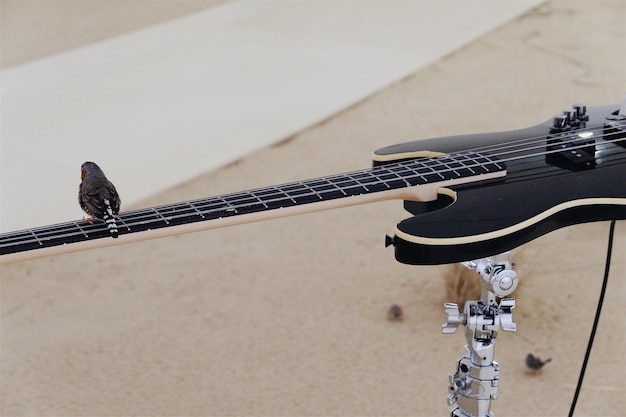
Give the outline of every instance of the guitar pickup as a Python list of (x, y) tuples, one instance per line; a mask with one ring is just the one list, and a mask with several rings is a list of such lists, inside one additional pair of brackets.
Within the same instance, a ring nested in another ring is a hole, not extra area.
[(565, 169), (573, 171), (577, 171), (596, 168), (596, 160), (595, 156), (596, 150), (596, 143), (593, 130), (576, 134), (569, 132), (555, 134), (548, 136), (547, 142), (546, 163)]

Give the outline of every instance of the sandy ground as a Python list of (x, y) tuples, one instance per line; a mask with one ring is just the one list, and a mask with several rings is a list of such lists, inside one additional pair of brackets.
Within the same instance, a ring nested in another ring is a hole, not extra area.
[[(466, 294), (453, 283), (472, 281), (473, 275), (458, 272), (455, 266), (421, 267), (400, 265), (383, 246), (383, 239), (406, 214), (400, 202), (392, 201), (2, 266), (1, 413), (6, 416), (219, 415), (447, 415), (447, 380), (464, 348), (463, 333), (442, 336), (443, 304)], [(626, 87), (625, 1), (566, 2), (554, 0), (320, 124), (235, 163), (155, 196), (143, 206), (172, 202), (368, 167), (374, 149), (404, 141), (463, 133), (521, 128), (540, 122), (576, 102), (597, 105), (620, 102)], [(492, 409), (497, 415), (548, 416), (567, 414), (585, 349), (604, 270), (608, 223), (568, 227), (540, 238), (513, 252), (520, 279), (514, 316), (518, 332), (500, 334), (495, 357), (502, 367), (500, 394)], [(620, 221), (617, 228), (609, 289), (576, 416), (626, 416), (626, 333), (625, 328), (626, 226)], [(540, 374), (530, 374), (522, 362), (528, 352), (553, 359)], [(386, 311), (391, 304), (403, 305), (406, 316), (404, 322), (387, 322)]]

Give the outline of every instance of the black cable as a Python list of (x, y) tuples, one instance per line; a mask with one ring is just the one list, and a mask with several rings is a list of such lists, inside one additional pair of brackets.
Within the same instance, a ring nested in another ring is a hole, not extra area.
[(590, 355), (598, 324), (600, 317), (607, 286), (609, 274), (613, 243), (615, 224), (615, 219), (610, 224), (608, 244), (604, 275), (602, 286), (594, 320), (585, 355), (582, 365), (577, 385), (568, 416), (573, 417), (575, 408), (582, 385), (583, 380)]

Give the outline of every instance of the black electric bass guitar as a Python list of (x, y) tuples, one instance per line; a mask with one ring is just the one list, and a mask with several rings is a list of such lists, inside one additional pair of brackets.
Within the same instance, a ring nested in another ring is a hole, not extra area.
[(401, 199), (412, 216), (397, 225), (395, 236), (387, 238), (387, 244), (394, 246), (396, 259), (402, 263), (427, 265), (443, 264), (476, 259), (507, 251), (560, 227), (588, 222), (626, 219), (626, 116), (621, 115), (617, 105), (591, 108), (576, 104), (571, 110), (531, 128), (497, 133), (466, 135), (416, 141), (383, 148), (373, 153), (374, 166), (364, 170), (247, 191), (125, 212), (117, 219), (119, 239), (112, 239), (104, 222), (88, 223), (77, 221), (0, 234), (0, 262), (9, 262), (196, 231), (389, 199)]

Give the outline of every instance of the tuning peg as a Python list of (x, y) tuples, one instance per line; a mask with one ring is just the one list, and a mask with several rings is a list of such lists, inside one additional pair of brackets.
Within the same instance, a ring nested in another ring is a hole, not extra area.
[(574, 109), (568, 109), (563, 111), (563, 115), (564, 115), (566, 119), (566, 123), (571, 124), (575, 123), (578, 117), (577, 115), (577, 111)]
[(568, 119), (566, 115), (561, 114), (559, 115), (555, 115), (553, 118), (553, 129), (556, 131), (561, 131), (567, 128)]
[(580, 103), (576, 103), (573, 105), (573, 109), (576, 113), (576, 115), (577, 119), (582, 120), (586, 120), (588, 119), (588, 115), (586, 113), (587, 109), (585, 104)]

